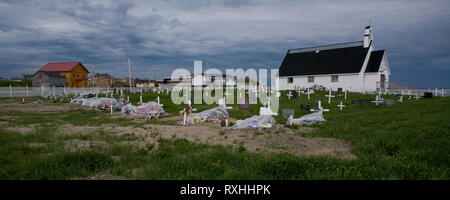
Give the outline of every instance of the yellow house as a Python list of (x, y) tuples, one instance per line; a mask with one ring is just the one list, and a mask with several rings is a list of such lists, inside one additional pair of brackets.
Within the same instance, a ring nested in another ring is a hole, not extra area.
[(85, 66), (79, 62), (65, 62), (63, 63), (49, 63), (37, 71), (56, 72), (58, 72), (65, 76), (66, 80), (66, 87), (88, 87), (88, 74), (89, 72)]

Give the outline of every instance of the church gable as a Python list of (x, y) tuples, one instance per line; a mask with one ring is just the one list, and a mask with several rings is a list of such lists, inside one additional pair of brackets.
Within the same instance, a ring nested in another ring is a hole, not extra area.
[(368, 65), (365, 72), (367, 73), (374, 72), (378, 72), (380, 69), (381, 64), (384, 54), (384, 50), (381, 50), (377, 51), (372, 51), (370, 55), (370, 59), (369, 60)]

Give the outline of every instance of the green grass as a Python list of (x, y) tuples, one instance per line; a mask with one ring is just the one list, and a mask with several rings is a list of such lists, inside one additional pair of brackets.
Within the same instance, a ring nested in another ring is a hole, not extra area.
[[(0, 125), (0, 179), (70, 179), (92, 175), (107, 171), (114, 175), (137, 179), (318, 179), (450, 179), (450, 113), (450, 97), (414, 100), (389, 106), (385, 105), (377, 106), (370, 104), (359, 106), (349, 106), (351, 99), (359, 99), (368, 100), (373, 99), (374, 95), (349, 94), (348, 100), (334, 98), (329, 106), (321, 92), (309, 100), (303, 95), (296, 99), (288, 100), (283, 94), (280, 100), (280, 108), (290, 108), (295, 110), (295, 118), (310, 112), (301, 110), (299, 104), (306, 103), (315, 106), (314, 99), (322, 99), (324, 108), (331, 108), (330, 112), (324, 113), (327, 123), (312, 125), (313, 132), (297, 132), (302, 137), (329, 137), (352, 141), (352, 153), (358, 157), (349, 161), (327, 156), (313, 157), (299, 157), (289, 153), (265, 154), (248, 152), (241, 146), (234, 148), (230, 146), (213, 146), (193, 143), (181, 138), (161, 139), (158, 133), (149, 130), (151, 137), (158, 141), (158, 149), (153, 142), (140, 146), (125, 142), (142, 141), (140, 137), (133, 134), (132, 130), (127, 134), (116, 136), (103, 131), (82, 134), (60, 135), (56, 133), (56, 128), (61, 122), (81, 126), (88, 125), (93, 126), (105, 124), (120, 126), (142, 126), (128, 118), (112, 118), (105, 112), (77, 109), (59, 113), (27, 113), (15, 111), (0, 112), (1, 116), (12, 116), (16, 118), (0, 119), (10, 123)], [(106, 145), (85, 150), (72, 152), (64, 151), (65, 142), (75, 140), (88, 141), (105, 141)], [(237, 105), (229, 112), (233, 118), (241, 119), (258, 113), (260, 107), (253, 105), (251, 110), (239, 110)], [(36, 124), (38, 129), (28, 134), (22, 134), (12, 131), (3, 131), (3, 127)], [(164, 108), (173, 116), (185, 106), (168, 103), (169, 96), (160, 95)], [(173, 125), (176, 121), (169, 120), (149, 123)], [(341, 100), (348, 106), (339, 112), (337, 105)], [(283, 148), (279, 143), (268, 144), (267, 148)], [(150, 93), (145, 97), (149, 101), (155, 99), (157, 95)], [(269, 135), (258, 131), (253, 134), (257, 137), (265, 137)], [(199, 105), (198, 109), (203, 110), (216, 105)], [(277, 115), (276, 120), (283, 124), (285, 119)], [(139, 92), (136, 97), (129, 97), (133, 101), (139, 101)], [(293, 130), (297, 131), (300, 127), (292, 125)], [(227, 138), (226, 132), (218, 134)], [(45, 144), (32, 146), (33, 143)], [(111, 159), (116, 156), (121, 159)]]

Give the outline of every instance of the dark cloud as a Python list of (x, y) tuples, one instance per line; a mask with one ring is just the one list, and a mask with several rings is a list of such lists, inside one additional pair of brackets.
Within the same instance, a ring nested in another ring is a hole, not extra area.
[(127, 76), (127, 57), (132, 57), (133, 76), (159, 79), (169, 76), (172, 70), (181, 67), (192, 70), (194, 58), (208, 60), (212, 66), (222, 69), (226, 67), (265, 67), (278, 68), (287, 49), (362, 40), (364, 26), (371, 22), (374, 28), (375, 48), (387, 50), (392, 73), (391, 80), (403, 82), (416, 87), (449, 87), (448, 77), (450, 73), (450, 43), (448, 39), (450, 35), (450, 4), (447, 0), (423, 1), (414, 0), (394, 1), (358, 1), (354, 0), (332, 1), (266, 1), (232, 0), (212, 1), (208, 0), (190, 1), (175, 0), (165, 1), (127, 1), (111, 0), (105, 1), (71, 0), (52, 1), (48, 0), (35, 1), (19, 0), (9, 1), (2, 0), (0, 6), (0, 76), (7, 77), (18, 76), (24, 72), (33, 72), (48, 62), (81, 61), (91, 69), (95, 64), (98, 71), (107, 72), (116, 76)]

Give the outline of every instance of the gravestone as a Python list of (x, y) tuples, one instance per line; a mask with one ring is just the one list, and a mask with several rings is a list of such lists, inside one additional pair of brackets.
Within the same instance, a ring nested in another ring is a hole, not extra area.
[(384, 102), (384, 104), (389, 105), (394, 105), (395, 104), (395, 100), (393, 99), (385, 99)]
[(354, 100), (352, 100), (351, 105), (362, 105), (362, 102), (364, 101), (356, 99)]
[(302, 110), (310, 110), (311, 108), (309, 104), (301, 104), (300, 107)]
[(294, 110), (292, 109), (282, 109), (282, 116), (286, 118), (287, 118), (294, 115)]
[(298, 97), (298, 93), (295, 91), (293, 91), (292, 94), (292, 98), (295, 99)]
[(424, 94), (424, 98), (432, 98), (433, 94), (430, 92), (425, 92)]
[(240, 109), (251, 109), (251, 105), (249, 103), (249, 99), (247, 98), (244, 99), (246, 100), (241, 100), (239, 107), (240, 105)]

